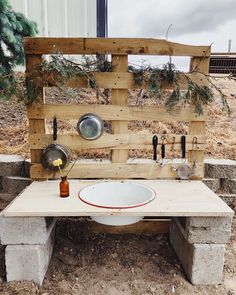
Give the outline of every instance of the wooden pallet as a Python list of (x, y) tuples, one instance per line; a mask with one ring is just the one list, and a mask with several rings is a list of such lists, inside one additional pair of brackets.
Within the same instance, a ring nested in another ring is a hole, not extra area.
[[(174, 43), (165, 40), (116, 38), (25, 38), (26, 70), (28, 74), (40, 63), (44, 54), (51, 54), (57, 51), (64, 54), (110, 54), (112, 58), (113, 72), (107, 73), (94, 73), (99, 87), (112, 89), (112, 105), (97, 105), (45, 104), (43, 85), (39, 86), (39, 103), (28, 106), (29, 130), (29, 138), (31, 154), (31, 178), (40, 179), (55, 178), (59, 177), (58, 173), (51, 173), (44, 170), (41, 164), (41, 157), (43, 148), (52, 142), (52, 136), (45, 133), (45, 119), (50, 119), (55, 115), (58, 119), (65, 120), (78, 119), (82, 115), (89, 112), (97, 114), (104, 120), (112, 120), (112, 134), (105, 134), (99, 139), (92, 142), (86, 141), (76, 134), (58, 136), (58, 143), (66, 145), (70, 149), (78, 150), (83, 149), (109, 149), (111, 153), (111, 162), (103, 163), (94, 163), (76, 164), (68, 177), (75, 178), (142, 178), (146, 179), (169, 178), (177, 178), (170, 163), (163, 167), (156, 163), (133, 163), (127, 162), (128, 149), (152, 149), (152, 135), (139, 135), (128, 132), (128, 121), (133, 120), (180, 121), (189, 122), (189, 133), (187, 137), (188, 161), (191, 165), (197, 159), (195, 178), (199, 179), (204, 176), (203, 166), (205, 142), (205, 115), (195, 116), (193, 107), (177, 108), (170, 113), (163, 108), (155, 106), (128, 106), (128, 89), (138, 88), (134, 84), (134, 78), (132, 73), (128, 73), (128, 55), (158, 55), (191, 56), (190, 70), (195, 72), (188, 75), (200, 85), (207, 85), (207, 81), (202, 73), (208, 74), (210, 46), (193, 46)], [(81, 77), (67, 82), (67, 87), (75, 87), (88, 88), (87, 81)], [(171, 138), (176, 137), (176, 149), (180, 151), (180, 135), (173, 134), (167, 135), (167, 151), (171, 143)], [(193, 137), (198, 137), (198, 149), (193, 151), (192, 146)], [(186, 82), (182, 78), (180, 82), (181, 89), (186, 89)], [(163, 83), (163, 89), (171, 89), (171, 85)], [(139, 87), (144, 89), (148, 86), (144, 84)], [(53, 82), (49, 80), (50, 86), (54, 86)], [(159, 149), (161, 143), (159, 139)]]

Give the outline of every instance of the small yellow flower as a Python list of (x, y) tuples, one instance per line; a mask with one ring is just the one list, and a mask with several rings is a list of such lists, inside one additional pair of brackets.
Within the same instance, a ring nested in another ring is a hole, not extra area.
[(62, 165), (62, 161), (59, 157), (59, 159), (53, 161), (53, 165), (56, 166), (58, 166)]

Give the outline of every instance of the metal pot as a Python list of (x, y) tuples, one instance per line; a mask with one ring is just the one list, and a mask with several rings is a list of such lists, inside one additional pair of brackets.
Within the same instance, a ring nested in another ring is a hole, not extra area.
[(70, 154), (69, 149), (61, 145), (56, 143), (57, 139), (57, 122), (56, 117), (54, 117), (53, 122), (53, 139), (54, 143), (47, 146), (44, 150), (41, 158), (41, 162), (44, 168), (48, 170), (57, 171), (58, 171), (58, 167), (53, 165), (53, 161), (59, 159), (63, 160), (62, 161), (62, 165), (60, 165), (61, 170), (62, 169), (69, 163)]
[(77, 130), (82, 138), (86, 139), (87, 140), (95, 140), (97, 139), (103, 134), (104, 126), (103, 120), (99, 117), (98, 116), (91, 113), (89, 113), (80, 117), (80, 118), (77, 124)]

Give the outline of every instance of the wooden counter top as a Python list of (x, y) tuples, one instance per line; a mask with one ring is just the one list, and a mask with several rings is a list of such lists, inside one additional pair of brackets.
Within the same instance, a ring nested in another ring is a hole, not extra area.
[(101, 180), (94, 181), (84, 180), (70, 180), (70, 189), (71, 193), (70, 197), (63, 199), (58, 196), (59, 185), (59, 181), (50, 181), (34, 182), (28, 187), (15, 199), (11, 203), (1, 214), (5, 216), (19, 216), (23, 217), (32, 216), (81, 216), (116, 215), (157, 216), (233, 216), (234, 212), (213, 192), (204, 184), (200, 181), (159, 180), (130, 180), (130, 181), (144, 184), (152, 188), (156, 191), (156, 198), (151, 202), (143, 206), (129, 209), (108, 209), (98, 208), (84, 203), (78, 197), (78, 192), (85, 186), (97, 182), (101, 182)]

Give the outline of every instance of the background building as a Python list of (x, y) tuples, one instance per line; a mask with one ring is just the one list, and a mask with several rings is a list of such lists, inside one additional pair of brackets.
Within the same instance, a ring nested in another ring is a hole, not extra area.
[(14, 10), (24, 13), (26, 17), (37, 22), (39, 30), (39, 36), (52, 37), (107, 37), (107, 0), (10, 0), (11, 3)]

